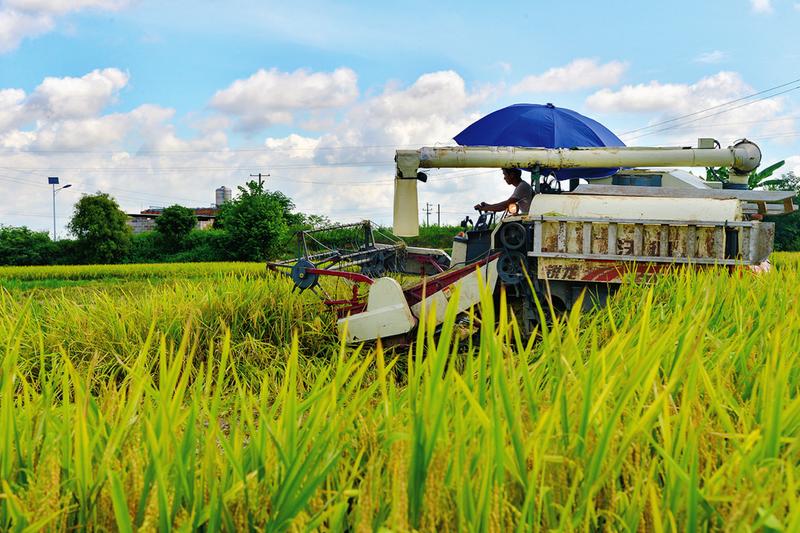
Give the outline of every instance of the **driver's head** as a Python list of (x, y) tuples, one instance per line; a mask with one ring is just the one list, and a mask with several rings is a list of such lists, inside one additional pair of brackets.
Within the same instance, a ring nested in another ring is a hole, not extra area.
[(503, 176), (507, 184), (514, 185), (521, 181), (521, 170), (517, 168), (503, 168), (502, 170)]

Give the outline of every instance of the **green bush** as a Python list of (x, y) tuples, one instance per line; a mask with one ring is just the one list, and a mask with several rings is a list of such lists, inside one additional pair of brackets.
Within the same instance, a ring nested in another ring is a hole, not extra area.
[(233, 258), (233, 254), (229, 251), (228, 244), (228, 236), (225, 231), (216, 229), (209, 229), (205, 230), (192, 230), (185, 239), (183, 244), (184, 250), (170, 256), (170, 262), (209, 262), (228, 261)]
[(404, 237), (403, 240), (410, 246), (444, 249), (449, 249), (452, 247), (453, 239), (457, 233), (463, 230), (460, 226), (420, 226), (419, 231), (419, 235), (415, 237)]
[(290, 199), (278, 191), (266, 191), (259, 182), (251, 181), (244, 187), (239, 187), (239, 195), (235, 200), (224, 203), (214, 225), (226, 231), (228, 238), (228, 248), (233, 255), (232, 259), (246, 261), (262, 261), (279, 256), (283, 245), (289, 233), (289, 227), (302, 223), (302, 218), (297, 214), (291, 212), (294, 206)]
[(186, 247), (186, 240), (188, 236), (195, 227), (197, 223), (197, 218), (190, 209), (179, 205), (173, 205), (163, 210), (161, 214), (155, 219), (156, 231), (159, 235), (165, 246), (173, 249), (184, 250)]
[(133, 234), (131, 240), (131, 244), (129, 252), (124, 261), (126, 263), (142, 263), (163, 262), (163, 251), (158, 233), (154, 231), (149, 231), (143, 233)]
[(46, 232), (38, 232), (25, 227), (0, 226), (0, 265), (48, 265), (54, 263), (55, 255), (55, 245)]
[(230, 260), (232, 255), (228, 250), (228, 237), (226, 231), (215, 229), (193, 230), (183, 239), (180, 249), (176, 249), (168, 244), (156, 231), (152, 231), (133, 235), (129, 254), (125, 258), (125, 263), (197, 262), (214, 262)]
[(792, 214), (766, 217), (767, 221), (775, 223), (775, 237), (774, 246), (776, 251), (800, 251), (800, 211), (795, 210)]

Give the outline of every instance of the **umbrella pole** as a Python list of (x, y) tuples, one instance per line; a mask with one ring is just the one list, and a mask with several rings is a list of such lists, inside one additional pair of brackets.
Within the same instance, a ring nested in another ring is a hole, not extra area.
[(541, 189), (540, 182), (541, 175), (539, 167), (537, 166), (530, 169), (531, 173), (532, 186), (534, 190), (534, 194), (539, 194)]

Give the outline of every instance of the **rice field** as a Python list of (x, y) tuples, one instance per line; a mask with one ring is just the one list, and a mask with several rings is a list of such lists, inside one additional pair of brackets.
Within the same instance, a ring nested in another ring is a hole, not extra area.
[(312, 295), (291, 293), (291, 281), (267, 273), (261, 264), (208, 264), (0, 269), (0, 530), (187, 531), (191, 530), (520, 531), (540, 530), (595, 531), (800, 530), (800, 310), (800, 254), (775, 254), (773, 273), (760, 276), (716, 270), (676, 272), (648, 285), (625, 285), (602, 311), (560, 317), (526, 342), (505, 304), (495, 309), (485, 294), (480, 338), (457, 341), (452, 311), (439, 335), (423, 326), (410, 350), (389, 352), (379, 346), (345, 347), (338, 341), (334, 322)]

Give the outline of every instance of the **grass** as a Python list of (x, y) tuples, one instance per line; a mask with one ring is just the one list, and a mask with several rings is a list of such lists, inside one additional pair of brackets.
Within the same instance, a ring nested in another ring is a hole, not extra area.
[[(424, 324), (411, 351), (389, 354), (377, 347), (342, 347), (331, 323), (311, 297), (290, 292), (290, 282), (244, 264), (220, 274), (212, 266), (173, 265), (124, 270), (39, 270), (26, 279), (96, 279), (97, 284), (60, 288), (0, 288), (0, 529), (188, 530), (193, 529), (327, 530), (526, 531), (531, 529), (672, 531), (717, 529), (800, 530), (798, 475), (800, 412), (800, 319), (796, 305), (800, 265), (799, 255), (776, 254), (776, 270), (765, 277), (714, 270), (678, 272), (649, 285), (626, 285), (603, 311), (584, 315), (572, 312), (541, 331), (537, 341), (522, 341), (514, 317), (484, 294), (483, 323), (479, 340), (457, 344), (452, 311), (440, 335)], [(100, 272), (129, 281), (102, 282)]]
[(238, 275), (263, 273), (267, 267), (261, 263), (253, 263), (221, 262), (219, 263), (190, 263), (144, 264), (90, 265), (80, 266), (31, 266), (27, 267), (9, 266), (0, 266), (0, 281), (12, 280), (17, 281), (46, 280), (52, 279), (68, 280), (120, 279), (127, 280), (134, 279), (214, 277), (229, 274)]

